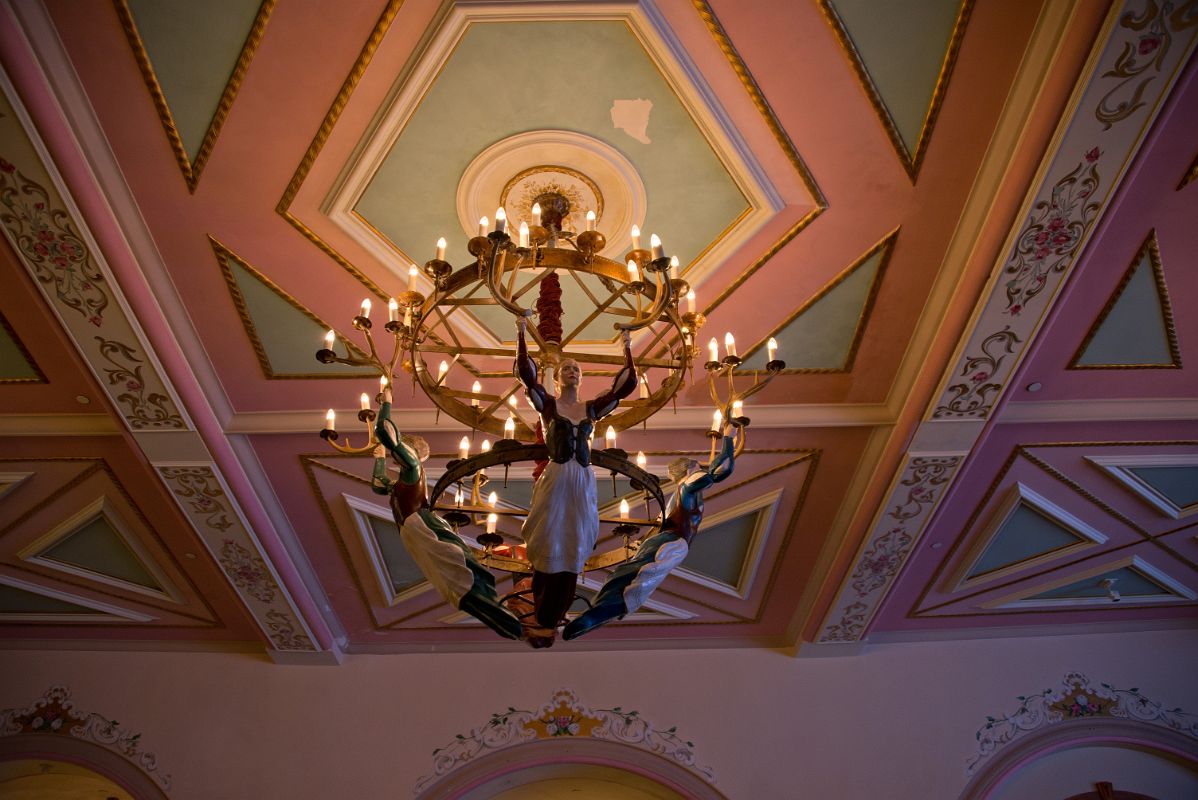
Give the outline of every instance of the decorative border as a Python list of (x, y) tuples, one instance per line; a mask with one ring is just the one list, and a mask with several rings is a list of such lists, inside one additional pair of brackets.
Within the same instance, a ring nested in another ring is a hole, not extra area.
[(311, 635), (268, 561), (263, 556), (258, 544), (240, 516), (212, 468), (206, 465), (154, 465), (156, 469), (247, 609), (265, 633), (276, 651), (314, 651), (318, 650)]
[[(0, 156), (0, 226), (33, 281), (54, 311), (127, 425), (135, 431), (189, 428), (138, 331), (85, 228), (79, 224), (65, 195), (53, 186), (55, 178), (39, 145), (25, 131), (34, 129), (6, 83), (4, 102), (11, 105), (12, 113), (0, 113), (0, 125), (12, 126), (0, 141), (13, 151)], [(35, 173), (45, 186), (28, 176)]]
[(132, 732), (115, 721), (97, 713), (78, 710), (70, 700), (70, 690), (64, 686), (52, 686), (30, 706), (24, 709), (10, 708), (0, 711), (0, 737), (28, 734), (38, 736), (62, 736), (85, 741), (101, 746), (133, 764), (151, 778), (165, 791), (171, 791), (171, 776), (159, 771), (158, 756), (141, 748), (141, 734)]
[[(1181, 369), (1182, 364), (1168, 289), (1165, 281), (1156, 230), (1152, 229), (1138, 250), (1127, 270), (1079, 346), (1066, 369), (1073, 370)], [(1079, 364), (1078, 362), (1121, 297), (1146, 255), (1149, 259), (1157, 293), (1157, 298), (1170, 354), (1170, 363), (1113, 364)]]
[(1093, 61), (1089, 80), (1067, 127), (1062, 123), (1059, 141), (1018, 233), (980, 308), (978, 322), (944, 383), (930, 415), (930, 420), (986, 419), (1006, 388), (1006, 384), (1046, 318), (1050, 304), (1087, 243), (1116, 186), (1132, 160), (1198, 39), (1198, 24), (1171, 3), (1158, 4), (1155, 0), (1127, 0), (1101, 53)]
[(861, 87), (867, 96), (911, 181), (915, 183), (939, 113), (973, 7), (974, 0), (963, 0), (958, 11), (941, 66), (916, 144), (915, 153), (911, 154), (847, 30), (842, 20), (833, 7), (831, 0), (819, 0), (820, 8), (849, 59)]
[(219, 100), (218, 105), (193, 162), (190, 159), (182, 140), (130, 9), (127, 0), (114, 0), (115, 8), (163, 127), (190, 192), (195, 192), (202, 171), (210, 155), (258, 46), (277, 0), (263, 0), (228, 81)]
[(0, 384), (11, 384), (48, 383), (47, 378), (2, 312), (0, 312), (0, 327), (8, 336), (18, 351), (35, 374), (35, 377), (27, 378), (0, 377)]
[[(323, 328), (332, 329), (330, 325), (318, 317), (264, 274), (250, 265), (210, 234), (209, 240), (237, 312), (249, 339), (265, 378), (269, 380), (313, 379), (361, 379), (375, 374), (366, 370), (360, 373), (277, 373), (273, 368), (232, 269), (228, 262), (232, 260), (296, 310)], [(338, 338), (353, 357), (366, 358), (365, 354), (347, 338), (338, 333)]]
[(1095, 687), (1084, 673), (1072, 672), (1065, 675), (1059, 688), (1050, 688), (1029, 696), (1018, 696), (1019, 706), (1014, 712), (997, 717), (987, 716), (985, 724), (975, 733), (977, 752), (967, 761), (967, 773), (973, 773), (984, 760), (1019, 737), (1032, 731), (1074, 720), (1102, 717), (1126, 719), (1151, 724), (1179, 732), (1198, 740), (1198, 715), (1176, 708), (1166, 708), (1163, 704), (1140, 693), (1136, 686), (1125, 690), (1103, 682)]
[(559, 689), (553, 693), (549, 701), (534, 712), (510, 707), (505, 711), (493, 714), (488, 721), (464, 735), (459, 733), (449, 744), (432, 750), (433, 771), (417, 780), (413, 793), (420, 794), (435, 782), (469, 762), (483, 755), (533, 741), (563, 737), (591, 738), (624, 744), (653, 753), (694, 772), (710, 783), (715, 783), (713, 770), (696, 762), (694, 743), (679, 737), (676, 726), (658, 730), (635, 710), (625, 710), (618, 706), (608, 709), (592, 709), (581, 704), (575, 692), (569, 689)]
[(1197, 154), (1176, 187), (1176, 191), (1180, 191), (1196, 179), (1198, 179), (1198, 156)]
[(822, 643), (859, 641), (893, 581), (914, 548), (965, 458), (964, 454), (940, 456), (932, 455), (911, 457), (893, 486), (850, 575), (825, 619), (824, 628), (816, 641)]
[(869, 259), (880, 252), (881, 259), (857, 320), (849, 350), (842, 365), (836, 368), (788, 368), (781, 370), (781, 374), (830, 374), (851, 372), (871, 313), (879, 292), (885, 271), (892, 256), (899, 232), (897, 228), (858, 258), (793, 312), (773, 330), (764, 336), (746, 351), (743, 357), (746, 361), (767, 344), (769, 338), (776, 335), (804, 314), (847, 279)]

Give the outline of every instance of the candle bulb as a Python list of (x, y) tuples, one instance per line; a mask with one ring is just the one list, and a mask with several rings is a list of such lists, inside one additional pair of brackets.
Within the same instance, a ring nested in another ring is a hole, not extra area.
[(487, 515), (486, 522), (486, 532), (491, 534), (495, 533), (497, 525), (498, 515), (492, 512)]
[(677, 256), (673, 255), (670, 259), (670, 269), (669, 273), (672, 280), (678, 278), (678, 271), (680, 264)]
[(652, 234), (650, 238), (651, 252), (652, 259), (656, 260), (664, 257), (664, 249), (661, 241), (657, 234)]
[(471, 403), (472, 407), (477, 408), (480, 406), (480, 401), (477, 395), (481, 392), (481, 385), (479, 381), (475, 381), (472, 386), (472, 393), (475, 395), (472, 399)]
[(482, 453), (488, 453), (491, 449), (491, 444), (488, 439), (484, 439), (481, 444), (480, 449)]
[(518, 402), (515, 394), (509, 396), (508, 401), (509, 404), (513, 410), (513, 414), (515, 409), (518, 407)]
[(541, 208), (539, 203), (534, 203), (531, 209), (532, 221), (532, 226), (541, 226)]
[(328, 409), (328, 410), (325, 416), (326, 423), (325, 427), (329, 430), (335, 430), (335, 421), (336, 415), (334, 409)]
[(737, 400), (732, 403), (732, 418), (736, 419), (744, 416), (743, 411), (743, 400)]
[(586, 214), (586, 231), (595, 231), (596, 217), (594, 210), (588, 210)]
[(718, 349), (718, 341), (713, 337), (709, 342), (708, 346), (709, 350), (709, 361), (715, 362), (719, 360)]
[(636, 463), (639, 468), (645, 469), (647, 465), (647, 457), (643, 451), (638, 451), (636, 457)]
[(464, 435), (459, 442), (459, 458), (466, 459), (469, 454), (469, 439)]
[(501, 207), (496, 211), (495, 224), (495, 231), (498, 233), (504, 233), (506, 230), (506, 211)]
[(711, 430), (716, 432), (720, 431), (722, 424), (722, 414), (720, 410), (716, 409), (713, 414), (713, 421)]
[(491, 508), (495, 508), (497, 504), (498, 500), (498, 495), (496, 491), (491, 491), (488, 496), (488, 504)]
[(388, 315), (389, 321), (394, 322), (398, 320), (398, 303), (395, 298), (390, 298), (388, 304)]
[(487, 235), (489, 228), (489, 218), (486, 216), (482, 216), (479, 222), (478, 237), (484, 237)]
[(463, 493), (460, 485), (455, 488), (455, 505), (459, 508), (462, 504), (463, 498)]
[(384, 375), (380, 377), (379, 382), (380, 392), (385, 391), (387, 387), (389, 382), (387, 377)]
[(772, 337), (768, 339), (767, 345), (768, 361), (775, 361), (778, 348), (778, 344), (775, 338)]
[(324, 338), (326, 349), (330, 350), (334, 349), (335, 340), (336, 336), (335, 331), (330, 329), (326, 334)]
[(627, 267), (630, 283), (635, 283), (640, 281), (640, 274), (637, 265), (632, 259), (627, 262)]
[(619, 511), (620, 519), (624, 520), (628, 520), (630, 510), (629, 505), (626, 499), (621, 499), (619, 506)]
[(646, 376), (642, 375), (639, 381), (639, 397), (642, 399), (647, 399), (650, 393), (647, 378)]
[(520, 247), (529, 247), (529, 227), (527, 223), (522, 221), (519, 228), (518, 243)]
[(725, 349), (728, 356), (736, 357), (737, 355), (735, 341), (732, 332), (727, 332), (724, 337), (725, 343)]
[(515, 439), (515, 425), (513, 416), (509, 415), (504, 425), (504, 439)]
[(639, 250), (641, 245), (640, 240), (640, 234), (641, 232), (639, 226), (634, 224), (631, 229), (632, 250)]
[(607, 448), (611, 449), (616, 447), (616, 433), (614, 427), (609, 425), (607, 429), (605, 439)]
[(688, 313), (695, 313), (696, 309), (696, 296), (694, 290), (692, 289), (686, 293), (687, 309)]
[(436, 254), (435, 259), (439, 261), (443, 261), (445, 257), (447, 242), (444, 237), (440, 237), (436, 243)]
[(362, 300), (360, 312), (360, 317), (368, 318), (370, 314), (371, 308), (371, 302), (369, 298)]
[(449, 369), (449, 365), (446, 360), (442, 360), (439, 365), (438, 372), (437, 383), (440, 384), (444, 379)]
[(360, 409), (364, 411), (369, 409), (370, 405), (369, 397), (367, 393), (362, 393), (360, 396)]

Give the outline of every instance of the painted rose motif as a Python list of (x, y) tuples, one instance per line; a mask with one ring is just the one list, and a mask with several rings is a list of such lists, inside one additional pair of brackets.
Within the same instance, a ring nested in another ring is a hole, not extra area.
[(577, 716), (572, 716), (558, 715), (545, 720), (546, 724), (546, 730), (550, 736), (573, 736), (578, 735), (580, 728)]
[(237, 588), (242, 589), (253, 598), (265, 603), (270, 603), (275, 599), (277, 586), (261, 558), (237, 542), (227, 538), (222, 544), (219, 560), (227, 575), (234, 583)]
[(1161, 37), (1153, 35), (1147, 35), (1141, 37), (1138, 44), (1137, 50), (1140, 55), (1147, 55), (1158, 49), (1161, 44)]
[(1079, 717), (1092, 716), (1101, 713), (1101, 706), (1091, 701), (1087, 695), (1083, 694), (1078, 694), (1073, 699), (1073, 703), (1066, 708), (1066, 714), (1070, 717)]

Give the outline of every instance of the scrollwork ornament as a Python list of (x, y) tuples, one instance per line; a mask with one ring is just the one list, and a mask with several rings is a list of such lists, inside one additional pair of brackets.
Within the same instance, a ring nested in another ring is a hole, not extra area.
[(120, 342), (96, 336), (100, 354), (113, 367), (102, 367), (110, 387), (123, 383), (123, 391), (116, 395), (116, 400), (128, 406), (126, 418), (134, 429), (158, 428), (183, 428), (184, 423), (181, 417), (174, 409), (173, 403), (168, 395), (148, 391), (142, 371), (142, 359), (138, 358), (135, 349)]
[(873, 541), (859, 561), (851, 579), (851, 585), (859, 597), (864, 597), (884, 586), (902, 563), (913, 538), (904, 526), (891, 529)]
[(967, 358), (960, 374), (966, 380), (950, 385), (946, 391), (952, 396), (947, 403), (937, 407), (933, 413), (933, 418), (969, 417), (984, 418), (1002, 388), (1002, 383), (994, 378), (1006, 359), (1015, 352), (1022, 340), (1006, 325), (1002, 330), (992, 333), (983, 340), (980, 346), (981, 354)]
[(271, 603), (275, 598), (278, 587), (267, 569), (263, 559), (240, 544), (230, 539), (225, 539), (221, 546), (219, 560), (227, 575), (233, 580), (236, 587), (245, 590), (247, 594), (264, 603)]
[(104, 288), (105, 278), (75, 228), (67, 212), (54, 207), (46, 189), (26, 177), (9, 161), (0, 157), (0, 205), (6, 210), (0, 211), (0, 222), (4, 225), (39, 283), (53, 285), (55, 296), (64, 306), (78, 313), (98, 328), (104, 323), (103, 314), (110, 301)]
[(159, 771), (157, 755), (141, 749), (141, 734), (129, 731), (114, 720), (95, 713), (86, 713), (76, 709), (70, 699), (70, 690), (62, 686), (53, 686), (27, 709), (6, 709), (0, 712), (0, 737), (22, 734), (67, 736), (96, 744), (118, 754), (135, 764), (167, 792), (171, 789), (171, 777)]
[(175, 484), (172, 490), (178, 497), (182, 498), (193, 511), (204, 518), (204, 524), (211, 529), (222, 532), (231, 528), (233, 524), (228, 517), (228, 510), (222, 501), (224, 494), (211, 469), (207, 467), (162, 467), (160, 472), (167, 481)]
[(854, 642), (859, 640), (864, 630), (866, 616), (869, 607), (865, 602), (855, 601), (844, 608), (841, 619), (826, 629), (820, 641), (829, 643), (840, 642)]
[(272, 608), (264, 615), (268, 634), (278, 649), (285, 650), (313, 651), (317, 649), (306, 634), (296, 628), (294, 617)]
[(1120, 17), (1120, 26), (1137, 34), (1123, 43), (1123, 47), (1112, 68), (1104, 73), (1102, 77), (1115, 79), (1117, 84), (1103, 96), (1095, 109), (1095, 118), (1102, 123), (1104, 131), (1130, 116), (1145, 104), (1142, 98), (1150, 83), (1162, 69), (1173, 40), (1171, 28), (1178, 31), (1191, 27), (1198, 19), (1195, 14), (1198, 4), (1190, 0), (1177, 9), (1172, 2), (1159, 3), (1154, 0), (1148, 0), (1142, 14), (1127, 12)]

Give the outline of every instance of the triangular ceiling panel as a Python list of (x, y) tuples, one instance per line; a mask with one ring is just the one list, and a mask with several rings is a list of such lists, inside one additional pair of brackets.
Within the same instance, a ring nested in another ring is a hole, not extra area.
[(179, 602), (179, 593), (166, 577), (163, 569), (157, 565), (128, 529), (107, 499), (101, 497), (20, 551), (20, 558), (56, 571), (82, 577), (104, 584), (175, 602)]
[(16, 489), (22, 483), (34, 473), (30, 472), (5, 472), (0, 474), (0, 499), (2, 499)]
[(389, 510), (384, 507), (378, 507), (352, 495), (347, 494), (343, 497), (352, 511), (361, 541), (370, 559), (376, 581), (388, 605), (393, 605), (430, 588), (419, 567), (411, 557), (403, 544), (400, 533)]
[(783, 491), (778, 489), (711, 516), (691, 543), (689, 553), (675, 573), (678, 577), (742, 598), (748, 595), (759, 565), (764, 545)]
[(908, 174), (914, 179), (926, 150), (951, 73), (972, 5), (972, 0), (923, 0), (917, 3), (880, 3), (875, 0), (821, 0), (821, 5), (846, 51), (860, 80)]
[(1189, 510), (1198, 504), (1198, 464), (1182, 466), (1154, 466), (1130, 467), (1128, 470), (1176, 507), (1182, 510)]
[(1162, 596), (1175, 596), (1177, 594), (1133, 567), (1123, 567), (1102, 574), (1096, 577), (1090, 577), (1032, 595), (1028, 599), (1039, 599), (1066, 600), (1099, 598), (1112, 599), (1111, 591), (1119, 592), (1119, 598), (1154, 598)]
[(1147, 603), (1172, 603), (1193, 601), (1195, 592), (1139, 556), (1132, 556), (1083, 570), (1072, 570), (1063, 575), (1061, 570), (1053, 573), (1055, 577), (1021, 588), (1018, 592), (984, 603), (984, 607), (996, 610), (1000, 609), (1081, 607), (1129, 605)]
[(182, 0), (117, 0), (117, 9), (171, 145), (190, 189), (194, 190), (264, 30), (276, 0), (209, 0), (199, 3)]
[(13, 622), (58, 622), (62, 623), (93, 622), (146, 622), (155, 619), (150, 616), (108, 604), (69, 594), (3, 575), (0, 579), (0, 621)]
[(897, 236), (897, 231), (869, 250), (782, 322), (778, 327), (744, 354), (746, 369), (765, 369), (768, 355), (768, 338), (775, 338), (779, 346), (777, 358), (786, 362), (785, 372), (847, 372), (851, 369)]
[(1087, 458), (1163, 514), (1174, 519), (1179, 519), (1198, 513), (1198, 454), (1145, 454), (1134, 456), (1088, 456)]
[(0, 313), (0, 384), (13, 383), (45, 383), (45, 377), (13, 330), (4, 316)]
[[(373, 369), (334, 364), (321, 364), (315, 360), (315, 352), (324, 347), (324, 337), (331, 328), (260, 272), (250, 266), (218, 242), (210, 240), (235, 305), (265, 376), (272, 379), (311, 378), (358, 378), (376, 375)], [(340, 335), (334, 349), (339, 355), (360, 358), (364, 354)]]
[(1181, 368), (1181, 359), (1159, 250), (1154, 231), (1148, 237), (1079, 348), (1069, 368), (1082, 369)]

